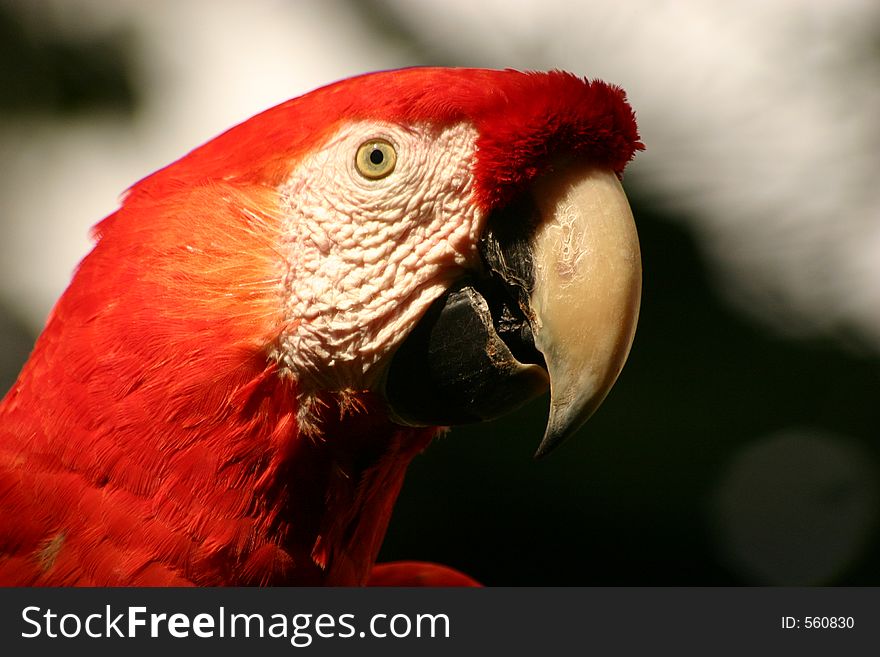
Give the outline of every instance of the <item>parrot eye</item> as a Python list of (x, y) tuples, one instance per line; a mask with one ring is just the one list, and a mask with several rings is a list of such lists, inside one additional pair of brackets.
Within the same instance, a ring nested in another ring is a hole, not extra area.
[(383, 139), (373, 139), (362, 144), (358, 149), (355, 160), (355, 165), (359, 173), (368, 179), (375, 180), (388, 176), (395, 168), (397, 157), (394, 146), (389, 142)]

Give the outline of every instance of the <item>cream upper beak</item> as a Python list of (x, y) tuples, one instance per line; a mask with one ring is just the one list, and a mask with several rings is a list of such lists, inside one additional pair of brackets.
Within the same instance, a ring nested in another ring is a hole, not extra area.
[(536, 184), (533, 195), (542, 219), (533, 238), (534, 285), (531, 297), (536, 347), (543, 353), (549, 374), (551, 398), (549, 417), (544, 437), (536, 453), (538, 457), (547, 454), (578, 429), (603, 401), (621, 370), (631, 347), (639, 312), (641, 289), (641, 259), (637, 233), (631, 210), (619, 180), (612, 171), (592, 167), (574, 169), (547, 177)]

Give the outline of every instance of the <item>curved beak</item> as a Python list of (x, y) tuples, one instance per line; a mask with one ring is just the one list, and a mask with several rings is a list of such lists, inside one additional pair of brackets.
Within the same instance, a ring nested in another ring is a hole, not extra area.
[(545, 435), (536, 453), (538, 457), (546, 455), (582, 426), (605, 398), (621, 370), (631, 347), (639, 312), (641, 289), (641, 260), (636, 228), (628, 202), (619, 181), (613, 172), (599, 169), (585, 169), (545, 178), (537, 183), (533, 196), (542, 219), (533, 238), (534, 281), (530, 299), (535, 318), (533, 326), (535, 346), (544, 356), (550, 380), (550, 409)]
[(395, 354), (382, 385), (393, 420), (408, 425), (450, 425), (488, 420), (505, 414), (550, 389), (550, 412), (545, 434), (535, 456), (544, 456), (573, 434), (599, 406), (615, 381), (629, 352), (638, 316), (641, 287), (641, 265), (638, 239), (632, 213), (617, 177), (611, 170), (572, 167), (540, 179), (529, 192), (490, 216), (479, 248), (486, 268), (459, 282), (434, 303)]

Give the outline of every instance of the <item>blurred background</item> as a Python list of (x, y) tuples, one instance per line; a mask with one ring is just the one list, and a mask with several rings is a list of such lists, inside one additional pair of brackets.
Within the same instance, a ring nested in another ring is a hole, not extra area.
[(457, 0), (176, 1), (0, 0), (0, 395), (11, 385), (50, 309), (90, 245), (89, 228), (112, 211), (126, 187), (251, 114), (325, 83), (370, 70), (425, 64), (565, 70), (622, 84), (636, 110), (646, 151), (628, 169), (625, 182), (640, 232), (644, 262), (643, 311), (631, 358), (607, 401), (578, 436), (545, 460), (532, 461), (546, 418), (546, 399), (492, 425), (455, 429), (414, 461), (395, 512), (381, 558), (437, 560), (457, 567), (491, 585), (597, 585), (880, 584), (880, 129), (880, 4), (871, 0), (698, 2), (527, 0), (517, 2)]

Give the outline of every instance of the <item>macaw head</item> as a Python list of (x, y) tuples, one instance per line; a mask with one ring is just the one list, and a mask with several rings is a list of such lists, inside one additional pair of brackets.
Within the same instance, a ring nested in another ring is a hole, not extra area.
[[(463, 69), (415, 68), (365, 75), (333, 84), (268, 110), (215, 139), (131, 189), (123, 207), (162, 214), (162, 245), (116, 213), (98, 228), (103, 248), (118, 232), (147, 245), (163, 262), (139, 262), (140, 268), (162, 271), (165, 288), (190, 310), (207, 309), (201, 320), (239, 326), (233, 330), (295, 383), (301, 426), (310, 427), (309, 412), (325, 394), (376, 393), (393, 422), (410, 426), (440, 426), (495, 418), (550, 389), (550, 415), (539, 453), (544, 454), (579, 427), (604, 398), (623, 365), (632, 340), (639, 306), (641, 272), (637, 230), (618, 178), (640, 145), (633, 112), (619, 88), (560, 72), (539, 73)], [(190, 212), (162, 210), (161, 200), (184, 193)], [(196, 282), (210, 294), (193, 293)], [(216, 217), (207, 223), (197, 211)]]

